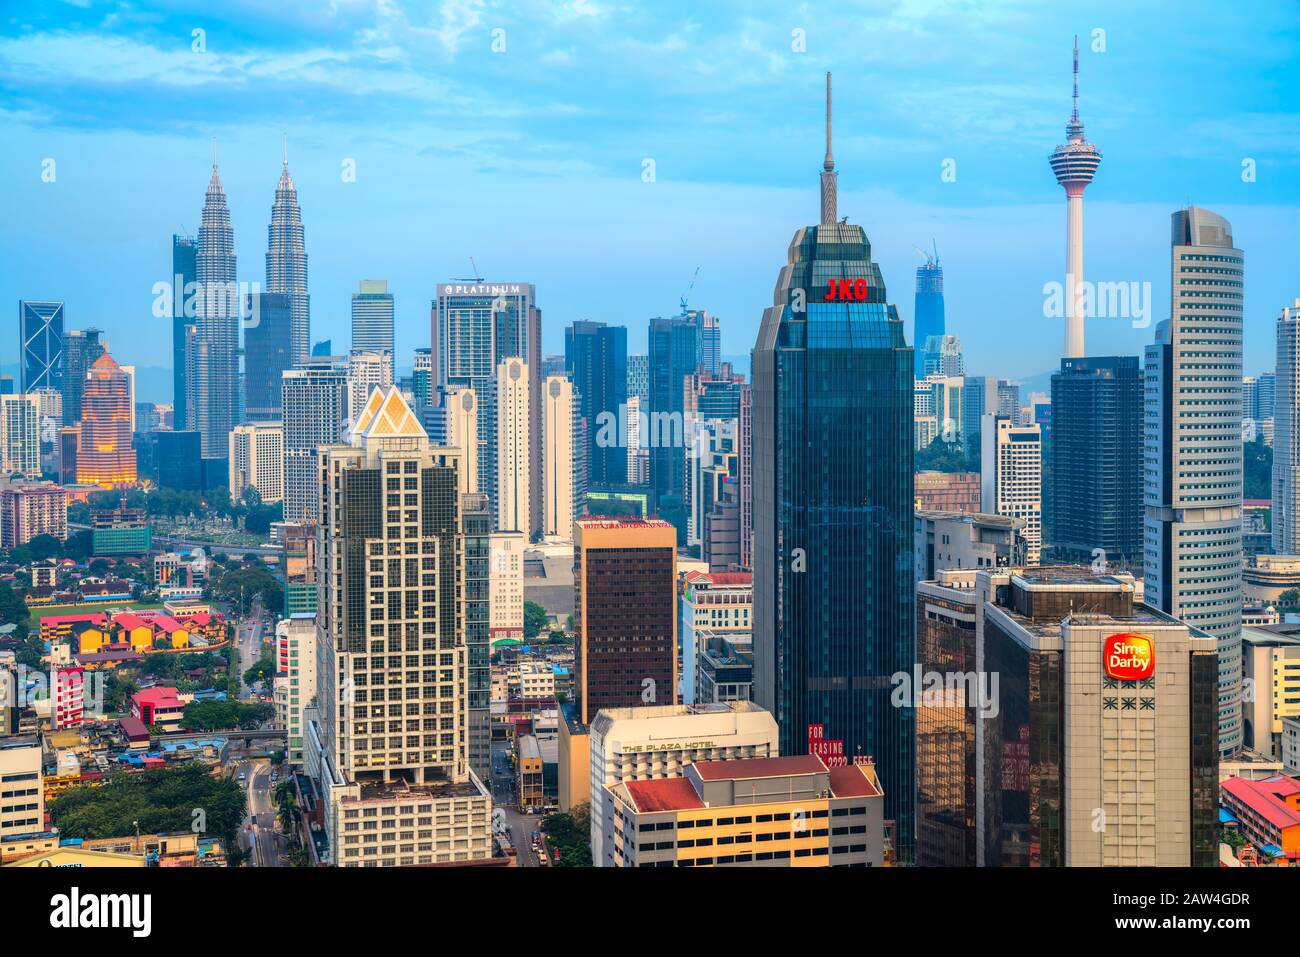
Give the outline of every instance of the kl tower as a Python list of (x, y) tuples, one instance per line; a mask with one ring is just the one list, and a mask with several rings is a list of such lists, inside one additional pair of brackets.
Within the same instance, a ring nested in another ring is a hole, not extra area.
[(1076, 34), (1074, 42), (1073, 77), (1073, 112), (1066, 128), (1067, 142), (1056, 147), (1049, 161), (1058, 182), (1065, 190), (1067, 197), (1067, 269), (1065, 299), (1065, 358), (1084, 357), (1084, 331), (1083, 192), (1092, 181), (1101, 160), (1101, 154), (1097, 147), (1086, 140), (1078, 108), (1078, 43)]

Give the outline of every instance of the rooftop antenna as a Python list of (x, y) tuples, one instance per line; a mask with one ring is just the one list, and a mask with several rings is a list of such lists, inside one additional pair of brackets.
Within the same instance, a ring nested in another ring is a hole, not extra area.
[(697, 265), (687, 291), (680, 299), (680, 307), (682, 315), (686, 315), (689, 295), (691, 294), (701, 267)]
[(831, 148), (832, 138), (832, 74), (828, 71), (826, 75), (826, 151), (821, 178), (821, 212), (820, 221), (822, 225), (834, 225), (837, 219), (837, 177)]

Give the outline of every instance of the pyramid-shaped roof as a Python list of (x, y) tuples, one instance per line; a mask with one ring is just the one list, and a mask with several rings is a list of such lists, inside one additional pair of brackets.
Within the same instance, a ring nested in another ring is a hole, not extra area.
[(427, 434), (395, 385), (385, 389), (377, 388), (372, 391), (352, 430), (352, 434), (367, 439), (372, 437), (385, 438), (410, 437), (427, 438)]

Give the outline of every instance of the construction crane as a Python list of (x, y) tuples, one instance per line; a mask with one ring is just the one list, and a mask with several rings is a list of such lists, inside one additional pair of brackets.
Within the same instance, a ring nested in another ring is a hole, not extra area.
[(914, 248), (926, 261), (926, 266), (933, 266), (938, 264), (937, 243), (932, 239), (933, 253), (924, 250), (914, 244)]
[(481, 283), (485, 280), (479, 273), (478, 268), (473, 256), (469, 256), (475, 274), (474, 277), (453, 277), (451, 281), (456, 282), (468, 282)]
[(682, 315), (686, 316), (689, 296), (693, 290), (697, 278), (701, 267), (697, 265), (691, 281), (686, 292), (680, 299), (680, 307)]

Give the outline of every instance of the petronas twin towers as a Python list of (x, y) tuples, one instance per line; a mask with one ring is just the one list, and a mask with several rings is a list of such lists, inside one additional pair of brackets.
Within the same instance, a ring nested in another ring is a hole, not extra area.
[[(237, 281), (235, 244), (228, 203), (220, 178), (214, 149), (212, 175), (207, 189), (198, 238), (195, 271), (198, 291), (194, 303), (194, 323), (186, 327), (185, 358), (186, 428), (199, 432), (203, 459), (224, 459), (228, 454), (229, 433), (242, 419), (241, 386), (239, 370), (240, 320), (249, 313)], [(309, 352), (309, 301), (304, 233), (295, 185), (288, 171), (287, 146), (269, 223), (264, 292), (287, 295), (290, 308), (290, 362), (295, 367), (303, 363)]]

